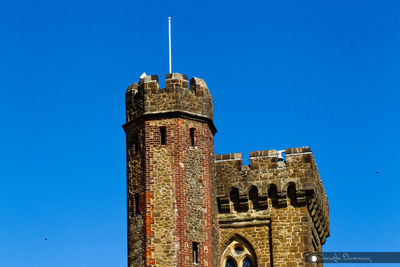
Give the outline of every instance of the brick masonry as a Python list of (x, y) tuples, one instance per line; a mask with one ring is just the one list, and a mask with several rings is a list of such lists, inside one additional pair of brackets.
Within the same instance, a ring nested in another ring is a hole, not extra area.
[[(255, 266), (317, 266), (304, 261), (304, 252), (321, 252), (326, 239), (329, 235), (329, 212), (327, 198), (311, 150), (307, 147), (287, 149), (283, 151), (271, 150), (250, 152), (250, 165), (243, 165), (241, 153), (214, 155), (214, 136), (216, 129), (213, 123), (212, 98), (204, 81), (198, 78), (189, 79), (184, 75), (176, 73), (166, 75), (166, 88), (159, 88), (158, 76), (147, 76), (128, 88), (126, 94), (126, 108), (127, 122), (124, 126), (127, 138), (128, 267), (145, 266), (225, 266), (225, 261), (229, 259), (239, 263), (249, 260)], [(193, 257), (193, 244), (199, 244)]]

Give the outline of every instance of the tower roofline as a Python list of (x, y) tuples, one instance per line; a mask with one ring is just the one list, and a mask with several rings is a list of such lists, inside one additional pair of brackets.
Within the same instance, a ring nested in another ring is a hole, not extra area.
[(189, 80), (187, 76), (179, 73), (166, 74), (165, 83), (165, 88), (160, 88), (159, 83), (158, 75), (147, 75), (140, 79), (138, 83), (135, 83), (129, 86), (126, 91), (126, 124), (123, 126), (125, 130), (131, 122), (136, 122), (140, 120), (144, 120), (165, 117), (163, 118), (182, 117), (207, 122), (213, 134), (217, 131), (213, 123), (213, 112), (212, 97), (206, 84), (203, 79), (194, 77)]

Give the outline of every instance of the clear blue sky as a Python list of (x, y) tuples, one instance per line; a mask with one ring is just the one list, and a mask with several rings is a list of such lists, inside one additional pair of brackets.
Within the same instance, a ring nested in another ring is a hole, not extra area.
[(400, 5), (398, 1), (230, 1), (222, 2), (205, 0), (199, 1), (21, 1), (1, 0), (0, 5), (0, 167), (1, 175), (0, 198), (0, 266), (9, 267), (93, 267), (126, 266), (125, 136), (121, 126), (124, 122), (124, 93), (128, 85), (137, 81), (140, 73), (158, 74), (162, 81), (168, 70), (167, 16), (173, 16), (173, 71), (204, 78), (214, 97), (215, 124), (218, 130), (215, 145), (216, 153), (243, 152), (246, 156), (251, 151), (309, 145), (313, 150), (330, 203), (331, 236), (324, 247), (325, 251), (400, 251), (399, 172), (400, 148), (399, 94), (400, 82)]

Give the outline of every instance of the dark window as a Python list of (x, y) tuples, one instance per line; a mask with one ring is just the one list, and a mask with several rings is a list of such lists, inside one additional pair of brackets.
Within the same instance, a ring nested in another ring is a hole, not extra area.
[(160, 127), (160, 131), (161, 145), (166, 145), (166, 127)]
[(239, 255), (239, 254), (243, 253), (244, 249), (242, 246), (238, 245), (236, 247), (235, 245), (234, 252), (235, 250), (235, 254)]
[(139, 194), (137, 193), (134, 194), (135, 208), (135, 214), (139, 214)]
[(195, 130), (196, 129), (192, 128), (191, 127), (190, 132), (191, 146), (194, 147), (195, 145)]
[(192, 246), (193, 254), (193, 262), (194, 264), (198, 264), (199, 260), (199, 243), (195, 242), (194, 241)]
[(236, 267), (237, 265), (235, 261), (231, 258), (229, 258), (226, 260), (225, 267)]
[(246, 257), (244, 261), (243, 260), (243, 265), (241, 266), (246, 267), (253, 267), (252, 261), (248, 258)]

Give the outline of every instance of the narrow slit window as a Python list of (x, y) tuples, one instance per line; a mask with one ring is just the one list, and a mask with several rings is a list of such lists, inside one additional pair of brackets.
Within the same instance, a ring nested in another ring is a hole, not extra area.
[(195, 145), (195, 130), (196, 129), (192, 128), (191, 127), (190, 132), (191, 146), (194, 147)]
[(139, 210), (139, 194), (137, 193), (134, 194), (135, 210), (135, 214), (139, 214), (140, 213)]
[(161, 145), (166, 145), (166, 127), (160, 127), (160, 131)]
[(199, 243), (195, 242), (194, 241), (192, 246), (193, 252), (193, 262), (194, 264), (198, 264), (199, 262)]
[(139, 144), (138, 137), (136, 134), (134, 137), (134, 142), (135, 152), (137, 153), (139, 150)]

